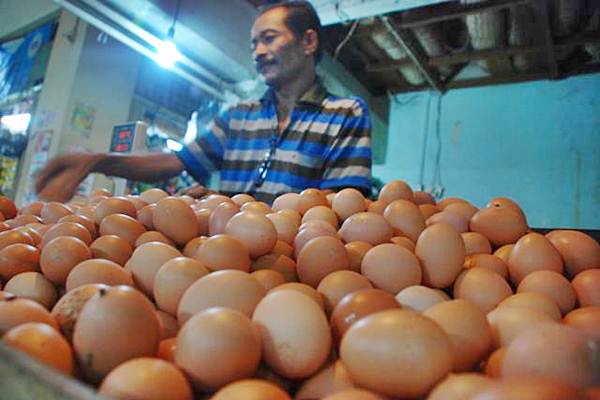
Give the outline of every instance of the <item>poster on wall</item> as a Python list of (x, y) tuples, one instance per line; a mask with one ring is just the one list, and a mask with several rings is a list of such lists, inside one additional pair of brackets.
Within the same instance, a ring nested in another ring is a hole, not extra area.
[(78, 102), (75, 106), (73, 112), (71, 120), (71, 124), (72, 128), (76, 130), (82, 134), (82, 136), (89, 138), (95, 118), (96, 112), (95, 108), (82, 102)]
[(41, 130), (36, 132), (35, 132), (31, 140), (32, 142), (32, 152), (29, 171), (25, 183), (26, 188), (23, 197), (24, 204), (27, 204), (37, 200), (37, 195), (34, 188), (35, 180), (39, 171), (45, 165), (48, 160), (48, 154), (53, 134), (53, 130)]

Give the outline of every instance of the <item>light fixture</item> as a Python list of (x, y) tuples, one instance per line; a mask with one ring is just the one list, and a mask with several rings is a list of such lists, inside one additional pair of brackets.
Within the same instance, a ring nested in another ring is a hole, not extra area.
[(172, 151), (176, 152), (180, 151), (183, 147), (183, 145), (177, 141), (172, 139), (167, 139), (166, 142), (167, 148)]
[(28, 127), (31, 120), (31, 114), (27, 113), (22, 114), (6, 115), (0, 118), (0, 123), (5, 126), (5, 128), (14, 134), (17, 133), (22, 133), (26, 131)]
[(155, 60), (162, 68), (171, 68), (177, 61), (181, 60), (182, 56), (180, 52), (178, 51), (174, 41), (175, 29), (175, 24), (176, 24), (182, 0), (178, 0), (172, 24), (168, 31), (167, 36), (163, 41), (156, 46), (156, 51)]

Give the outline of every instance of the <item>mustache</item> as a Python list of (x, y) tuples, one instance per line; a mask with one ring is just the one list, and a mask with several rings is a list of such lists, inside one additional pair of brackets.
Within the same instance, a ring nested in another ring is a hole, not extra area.
[(277, 63), (276, 60), (272, 59), (262, 58), (255, 58), (254, 61), (256, 68), (260, 69), (266, 66), (274, 65)]

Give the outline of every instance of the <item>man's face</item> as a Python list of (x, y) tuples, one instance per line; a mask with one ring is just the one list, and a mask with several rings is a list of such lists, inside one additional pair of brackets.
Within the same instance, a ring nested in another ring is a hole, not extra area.
[(251, 45), (254, 61), (258, 72), (262, 75), (269, 86), (277, 87), (294, 78), (296, 74), (304, 68), (307, 62), (312, 62), (306, 57), (302, 41), (294, 36), (293, 32), (285, 25), (285, 19), (289, 10), (279, 7), (270, 10), (259, 16), (256, 20), (251, 31)]

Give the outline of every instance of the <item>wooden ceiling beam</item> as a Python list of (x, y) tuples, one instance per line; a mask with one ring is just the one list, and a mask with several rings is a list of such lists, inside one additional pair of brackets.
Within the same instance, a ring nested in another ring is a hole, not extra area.
[(550, 72), (550, 76), (555, 79), (559, 76), (559, 68), (558, 63), (556, 57), (556, 50), (553, 42), (550, 19), (548, 11), (548, 4), (547, 0), (538, 0), (538, 7), (540, 11), (541, 15), (541, 20), (544, 32), (544, 38), (546, 53), (548, 67)]

